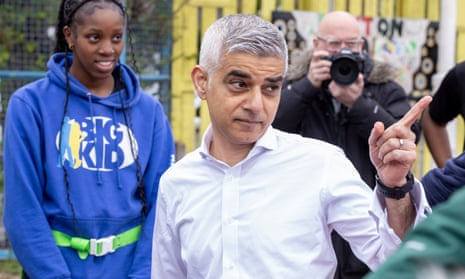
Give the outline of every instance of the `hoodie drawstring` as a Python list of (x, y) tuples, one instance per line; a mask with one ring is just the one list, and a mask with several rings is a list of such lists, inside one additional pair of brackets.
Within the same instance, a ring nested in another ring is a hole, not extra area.
[[(92, 93), (88, 92), (87, 95), (89, 104), (90, 116), (92, 121), (91, 121), (93, 126), (92, 129), (94, 137), (94, 142), (95, 146), (97, 146), (97, 142), (94, 119), (94, 115), (92, 103)], [(97, 185), (101, 186), (103, 184), (102, 179), (101, 170), (100, 172), (100, 168), (97, 164)], [(97, 157), (97, 154), (96, 155)]]
[[(119, 190), (120, 189), (122, 189), (122, 185), (121, 183), (119, 167), (117, 166), (115, 169), (117, 177), (117, 182)], [(118, 156), (117, 147), (115, 143), (115, 141), (113, 141), (112, 145), (114, 153), (116, 154), (116, 162), (118, 162)], [(113, 122), (116, 126), (116, 110), (117, 109), (113, 108)]]

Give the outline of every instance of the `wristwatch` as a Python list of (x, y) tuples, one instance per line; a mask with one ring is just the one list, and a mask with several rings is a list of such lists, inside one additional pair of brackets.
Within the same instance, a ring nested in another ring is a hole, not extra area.
[(406, 175), (407, 181), (404, 185), (396, 187), (388, 187), (383, 184), (379, 178), (376, 174), (376, 178), (377, 192), (384, 196), (384, 197), (398, 200), (404, 198), (406, 194), (412, 190), (414, 183), (414, 178), (413, 174), (410, 172)]

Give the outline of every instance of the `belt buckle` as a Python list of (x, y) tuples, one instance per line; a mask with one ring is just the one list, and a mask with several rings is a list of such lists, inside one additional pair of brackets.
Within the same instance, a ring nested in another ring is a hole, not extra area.
[(113, 242), (115, 237), (114, 235), (103, 238), (97, 239), (90, 239), (90, 250), (89, 254), (92, 255), (99, 257), (99, 256), (103, 256), (109, 253), (113, 253), (115, 250), (113, 247)]

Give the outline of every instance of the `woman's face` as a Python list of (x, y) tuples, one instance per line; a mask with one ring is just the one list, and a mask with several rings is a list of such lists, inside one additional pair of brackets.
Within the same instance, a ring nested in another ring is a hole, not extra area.
[(92, 89), (92, 84), (111, 78), (111, 74), (117, 63), (124, 46), (123, 38), (124, 28), (124, 17), (121, 10), (117, 5), (110, 3), (93, 3), (91, 2), (81, 7), (76, 13), (73, 18), (73, 22), (70, 27), (66, 25), (64, 32), (68, 45), (72, 47), (73, 57), (73, 62), (70, 71), (72, 75), (85, 85)]

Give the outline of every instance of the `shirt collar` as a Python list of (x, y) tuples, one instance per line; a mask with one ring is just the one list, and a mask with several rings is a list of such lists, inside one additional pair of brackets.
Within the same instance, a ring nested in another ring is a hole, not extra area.
[[(268, 150), (273, 150), (277, 149), (278, 145), (277, 134), (278, 131), (273, 128), (269, 126), (265, 133), (258, 140), (255, 145), (249, 153), (248, 157), (257, 153), (258, 152)], [(202, 139), (202, 143), (200, 147), (200, 154), (204, 157), (211, 157), (209, 151), (209, 147), (211, 143), (213, 135), (211, 124), (207, 128)]]

